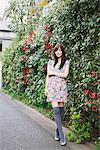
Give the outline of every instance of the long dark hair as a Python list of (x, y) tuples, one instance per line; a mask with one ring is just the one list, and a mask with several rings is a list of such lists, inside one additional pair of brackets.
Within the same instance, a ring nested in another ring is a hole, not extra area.
[(58, 49), (59, 47), (61, 49), (62, 53), (61, 63), (59, 67), (59, 69), (61, 69), (65, 63), (65, 62), (67, 59), (65, 55), (64, 49), (62, 45), (59, 43), (58, 42), (54, 48), (54, 58), (55, 62), (54, 63), (54, 68), (58, 61), (58, 58), (55, 53)]

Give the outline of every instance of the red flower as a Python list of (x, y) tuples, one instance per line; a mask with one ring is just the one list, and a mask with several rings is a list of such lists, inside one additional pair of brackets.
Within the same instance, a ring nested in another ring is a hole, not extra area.
[(52, 33), (51, 32), (47, 32), (47, 36), (50, 37), (52, 36)]
[(48, 26), (46, 24), (44, 28), (46, 29), (44, 30), (48, 30)]
[(48, 38), (46, 37), (48, 36), (44, 35), (44, 39)]
[(34, 34), (35, 37), (37, 35), (33, 32), (31, 32), (32, 36)]
[(52, 49), (52, 45), (51, 44), (47, 44), (49, 45), (46, 45), (46, 49)]
[(97, 107), (96, 109), (96, 106), (93, 105), (92, 108), (93, 111), (96, 111)]
[(31, 38), (33, 33), (31, 31), (30, 36)]
[(27, 62), (27, 58), (23, 57), (22, 56), (22, 61), (25, 62)]
[(26, 79), (24, 79), (24, 84), (27, 85), (28, 84), (28, 80)]
[(91, 93), (88, 95), (93, 99), (97, 99), (98, 97), (97, 98), (97, 93), (95, 92)]
[(47, 42), (44, 42), (45, 48), (47, 46)]
[(27, 45), (27, 41), (25, 40), (23, 45), (26, 46)]
[(24, 48), (26, 47), (22, 46), (21, 51), (23, 51), (24, 52), (29, 50), (29, 48)]
[(84, 90), (83, 93), (84, 95), (88, 95), (89, 94), (89, 90)]
[(29, 68), (22, 68), (22, 72), (23, 76), (27, 75), (29, 72)]
[(90, 101), (88, 100), (86, 100), (86, 104), (90, 104)]
[(28, 41), (31, 42), (32, 40), (32, 36), (29, 36)]
[(91, 85), (95, 86), (97, 85), (100, 84), (100, 82), (96, 82)]
[(91, 77), (96, 77), (97, 76), (97, 72), (93, 71), (91, 73)]

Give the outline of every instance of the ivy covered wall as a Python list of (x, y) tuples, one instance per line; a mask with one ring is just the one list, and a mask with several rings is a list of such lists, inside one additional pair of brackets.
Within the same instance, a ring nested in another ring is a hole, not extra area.
[[(63, 45), (65, 49), (66, 55), (71, 61), (70, 66), (70, 70), (69, 75), (67, 80), (68, 92), (69, 93), (67, 102), (65, 106), (65, 120), (70, 123), (72, 132), (76, 135), (79, 135), (73, 140), (80, 139), (81, 142), (98, 136), (99, 122), (98, 123), (99, 113), (100, 83), (99, 79), (100, 75), (99, 70), (99, 38), (100, 34), (99, 27), (99, 23), (100, 19), (99, 14), (99, 0), (66, 0), (64, 1), (59, 1), (53, 5), (51, 13), (45, 17), (43, 17), (41, 12), (42, 8), (35, 7), (35, 12), (38, 10), (37, 17), (34, 12), (29, 23), (28, 24), (26, 30), (23, 30), (23, 26), (18, 25), (21, 27), (14, 42), (11, 45), (5, 52), (3, 62), (3, 82), (4, 88), (12, 92), (19, 94), (25, 94), (26, 97), (30, 98), (35, 105), (40, 105), (43, 107), (47, 107), (46, 98), (44, 94), (45, 86), (45, 80), (46, 76), (45, 71), (45, 66), (50, 56), (53, 56), (53, 47), (59, 40)], [(84, 134), (79, 137), (81, 128)], [(76, 117), (70, 117), (77, 113)], [(77, 119), (77, 114), (79, 116)], [(79, 123), (80, 121), (80, 127)]]

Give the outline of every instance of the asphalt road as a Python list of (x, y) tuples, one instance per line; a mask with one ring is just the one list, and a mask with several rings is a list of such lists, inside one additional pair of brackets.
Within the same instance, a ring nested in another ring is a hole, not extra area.
[(65, 147), (60, 146), (59, 142), (54, 140), (55, 123), (49, 119), (48, 119), (39, 113), (35, 110), (28, 107), (19, 102), (13, 100), (12, 101), (10, 97), (2, 93), (0, 93), (0, 150), (71, 150), (71, 148), (69, 145), (63, 146)]

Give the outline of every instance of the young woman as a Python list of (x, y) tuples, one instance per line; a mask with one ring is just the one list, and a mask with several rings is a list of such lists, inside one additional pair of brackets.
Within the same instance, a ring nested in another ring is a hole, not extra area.
[(60, 144), (62, 145), (66, 145), (66, 140), (64, 136), (64, 134), (62, 128), (62, 121), (64, 106), (64, 102), (66, 101), (67, 97), (67, 96), (66, 79), (68, 75), (69, 71), (69, 62), (66, 58), (65, 55), (64, 50), (61, 44), (58, 43), (55, 47), (54, 50), (54, 60), (49, 60), (47, 66), (47, 72), (46, 83), (45, 94), (47, 97), (47, 102), (51, 102), (54, 112), (54, 117), (57, 127), (55, 133), (55, 139), (56, 141), (60, 140)]

